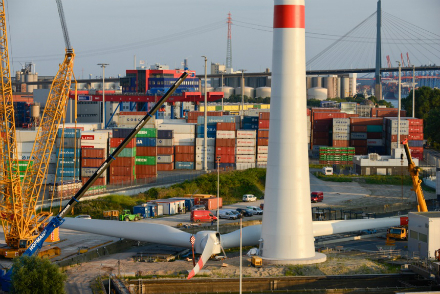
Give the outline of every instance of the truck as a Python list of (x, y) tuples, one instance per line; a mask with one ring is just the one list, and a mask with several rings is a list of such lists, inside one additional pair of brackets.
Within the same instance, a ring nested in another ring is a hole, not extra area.
[[(45, 241), (55, 229), (60, 227), (65, 220), (64, 217), (79, 201), (83, 197), (87, 191), (102, 174), (108, 169), (110, 165), (128, 144), (134, 139), (136, 135), (148, 122), (153, 116), (162, 106), (166, 101), (175, 91), (180, 84), (185, 80), (189, 73), (184, 72), (159, 100), (147, 114), (142, 118), (131, 132), (113, 152), (109, 156), (86, 182), (57, 214), (57, 215), (52, 218), (44, 228), (42, 228), (40, 233), (21, 256), (32, 256), (38, 253), (41, 249)], [(9, 270), (0, 270), (0, 281), (3, 292), (9, 292), (11, 285), (11, 280), (14, 269), (10, 268)]]
[(407, 240), (408, 236), (408, 227), (406, 226), (399, 226), (395, 227), (392, 227), (388, 229), (387, 230), (387, 239), (391, 239), (390, 238), (398, 240)]
[(117, 219), (115, 220), (119, 219), (119, 211), (117, 210), (106, 210), (108, 211), (103, 211), (103, 215), (104, 219), (108, 219), (112, 220), (113, 219)]
[(119, 221), (137, 221), (142, 217), (138, 214), (131, 214), (130, 210), (126, 209), (122, 211), (119, 216)]

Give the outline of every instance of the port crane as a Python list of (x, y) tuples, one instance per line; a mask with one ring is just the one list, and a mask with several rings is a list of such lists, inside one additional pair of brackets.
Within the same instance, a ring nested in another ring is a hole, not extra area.
[[(16, 144), (14, 115), (7, 43), (5, 9), (4, 0), (2, 0), (0, 20), (1, 24), (1, 68), (1, 89), (3, 102), (1, 108), (1, 131), (6, 134), (2, 141), (2, 157), (1, 165), (4, 189), (1, 189), (0, 210), (0, 217), (4, 231), (5, 241), (9, 248), (0, 248), (0, 255), (11, 258), (22, 254), (38, 236), (42, 228), (47, 224), (53, 213), (47, 212), (36, 212), (36, 206), (46, 175), (59, 124), (65, 115), (65, 109), (73, 75), (74, 51), (70, 44), (61, 0), (56, 0), (66, 47), (66, 53), (52, 84), (31, 154), (32, 165), (28, 164), (22, 183), (18, 171), (18, 160)], [(52, 255), (52, 249), (47, 252), (40, 252), (41, 256)]]

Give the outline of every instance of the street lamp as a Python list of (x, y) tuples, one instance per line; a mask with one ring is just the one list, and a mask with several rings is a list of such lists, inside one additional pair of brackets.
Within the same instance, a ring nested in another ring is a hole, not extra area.
[(103, 70), (103, 74), (102, 76), (103, 80), (102, 84), (102, 88), (103, 94), (102, 92), (103, 98), (103, 120), (102, 129), (105, 129), (106, 120), (105, 119), (105, 112), (106, 114), (105, 100), (105, 67), (110, 64), (102, 63), (98, 63), (100, 64), (96, 64), (101, 66)]
[(204, 58), (205, 66), (205, 72), (204, 85), (204, 171), (206, 172), (208, 171), (207, 164), (207, 57), (205, 56), (200, 56)]
[(217, 171), (218, 175), (217, 180), (217, 232), (219, 232), (219, 200), (219, 167), (221, 156), (217, 156)]
[(415, 65), (413, 65), (413, 80), (412, 84), (413, 88), (412, 86), (413, 94), (412, 113), (412, 117), (415, 118), (415, 84), (416, 86), (415, 79)]
[(246, 70), (244, 69), (239, 70), (242, 72), (241, 90), (242, 101), (241, 105), (242, 103), (241, 116), (241, 120), (243, 120), (244, 110), (244, 85), (245, 87), (244, 73)]
[(400, 121), (401, 99), (401, 64), (398, 60), (397, 63), (399, 68), (398, 77), (398, 119), (397, 138), (397, 148), (400, 148)]

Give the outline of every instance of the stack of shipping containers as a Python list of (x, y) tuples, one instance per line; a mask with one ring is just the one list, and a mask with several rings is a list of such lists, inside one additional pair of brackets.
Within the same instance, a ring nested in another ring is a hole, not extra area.
[(386, 139), (385, 142), (385, 146), (387, 154), (391, 154), (392, 149), (395, 149), (401, 147), (401, 142), (406, 139), (408, 139), (409, 129), (409, 121), (405, 119), (401, 119), (400, 124), (400, 142), (398, 142), (398, 118), (394, 117), (390, 117), (383, 120), (383, 127), (385, 134)]
[(266, 168), (267, 166), (268, 151), (269, 139), (269, 128), (270, 116), (270, 112), (259, 112), (259, 120), (258, 125), (259, 127), (257, 137), (257, 157), (256, 164), (258, 168)]
[(81, 129), (58, 129), (57, 136), (55, 142), (55, 146), (57, 155), (56, 172), (56, 180), (59, 184), (59, 182), (69, 182), (74, 181), (79, 179), (80, 171), (81, 132)]
[[(196, 138), (195, 155), (195, 169), (198, 170), (203, 170), (204, 168), (204, 140), (206, 139), (200, 138)], [(207, 157), (207, 168), (210, 170), (214, 169), (215, 147), (215, 141), (217, 141), (213, 138), (208, 138), (207, 141), (207, 151), (206, 149)]]
[(423, 137), (424, 139), (423, 132), (423, 119), (409, 118), (408, 121), (409, 121), (409, 125), (408, 144), (413, 158), (418, 158), (419, 160), (423, 160)]
[[(218, 122), (216, 126), (216, 137), (215, 160), (215, 168), (225, 169), (235, 168), (235, 164), (236, 160), (235, 156), (236, 134), (236, 122)], [(217, 163), (219, 165), (217, 168)]]
[(156, 128), (152, 127), (148, 124), (148, 128), (142, 128), (136, 136), (136, 146), (135, 169), (136, 179), (140, 179), (151, 178), (156, 177), (157, 173), (156, 163), (157, 149), (156, 145), (158, 133)]
[(175, 168), (176, 170), (187, 169), (193, 170), (194, 168), (195, 156), (195, 149), (194, 145), (190, 146), (180, 145), (182, 146), (175, 146)]
[(173, 145), (174, 131), (172, 130), (163, 130), (163, 129), (158, 132), (157, 145), (158, 149), (157, 158), (157, 171), (169, 171), (174, 170), (174, 149)]
[(371, 118), (368, 122), (367, 127), (366, 125), (367, 135), (367, 154), (372, 153), (376, 153), (380, 155), (384, 155), (386, 154), (385, 149), (385, 143), (383, 137), (383, 119), (379, 118)]
[[(109, 184), (131, 183), (136, 179), (135, 172), (136, 142), (138, 138), (133, 138), (121, 152), (115, 160), (111, 164), (109, 170)], [(110, 153), (113, 153), (116, 148), (120, 145), (127, 136), (131, 133), (132, 129), (116, 128), (113, 130), (112, 137), (109, 141), (110, 143)]]
[[(236, 135), (237, 139), (236, 150), (236, 170), (243, 170), (251, 168), (255, 168), (256, 160), (256, 148), (255, 144), (256, 140), (256, 130), (237, 130)], [(239, 139), (241, 141), (241, 145), (243, 145), (242, 141), (246, 142), (249, 141), (248, 145), (252, 145), (254, 146), (238, 146)]]
[[(17, 151), (17, 155), (19, 160), (19, 167), (20, 179), (23, 180), (26, 170), (27, 165), (29, 162), (32, 166), (33, 161), (31, 158), (31, 154), (33, 146), (37, 133), (36, 131), (20, 130), (16, 130)], [(55, 155), (51, 155), (49, 168), (51, 172), (49, 176), (48, 174), (46, 177), (48, 183), (54, 183), (55, 177), (56, 163), (56, 159)]]
[(332, 146), (335, 147), (349, 147), (350, 125), (350, 119), (348, 118), (333, 118), (332, 135)]
[(31, 121), (30, 108), (30, 104), (26, 102), (14, 102), (13, 105), (15, 118), (14, 116), (15, 122), (15, 127), (20, 128), (24, 125), (22, 124), (30, 123)]
[(320, 149), (319, 163), (329, 165), (349, 165), (353, 163), (353, 157), (355, 154), (355, 147), (335, 147), (321, 146)]
[(327, 108), (312, 108), (311, 113), (312, 129), (313, 129), (312, 133), (311, 146), (315, 158), (319, 153), (319, 148), (322, 146), (331, 146), (332, 142), (332, 137), (329, 135), (332, 130), (332, 126), (333, 118), (346, 118), (348, 114), (342, 113), (341, 114), (339, 109)]
[[(96, 160), (84, 162), (87, 165), (83, 165), (83, 162), (81, 168), (81, 180), (85, 183), (95, 172), (100, 166), (98, 162), (100, 158), (106, 159), (108, 155), (108, 144), (109, 138), (111, 134), (109, 131), (102, 131), (98, 132), (92, 131), (84, 131), (81, 135), (81, 150), (82, 158), (91, 159), (99, 159)], [(100, 177), (95, 183), (94, 187), (89, 188), (91, 194), (100, 192), (98, 190), (104, 190), (107, 183), (107, 172), (104, 172)]]

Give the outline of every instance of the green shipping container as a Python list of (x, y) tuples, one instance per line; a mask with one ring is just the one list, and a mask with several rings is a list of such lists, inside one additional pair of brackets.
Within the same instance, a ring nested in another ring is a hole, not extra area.
[(142, 128), (136, 135), (136, 137), (151, 138), (156, 138), (157, 136), (157, 129), (153, 128)]
[(367, 125), (367, 132), (382, 132), (383, 130), (383, 126), (381, 125)]
[(137, 156), (135, 159), (135, 165), (156, 165), (156, 156)]
[(33, 161), (20, 161), (22, 160), (18, 161), (19, 171), (26, 171), (28, 164), (29, 163), (31, 167), (33, 163)]
[[(136, 155), (136, 148), (124, 148), (118, 156), (119, 157), (135, 157)], [(110, 154), (112, 154), (116, 148), (110, 148)]]
[(218, 111), (222, 111), (222, 106), (215, 106), (215, 110)]
[(256, 109), (261, 109), (261, 105), (253, 105), (253, 108)]

